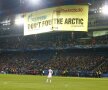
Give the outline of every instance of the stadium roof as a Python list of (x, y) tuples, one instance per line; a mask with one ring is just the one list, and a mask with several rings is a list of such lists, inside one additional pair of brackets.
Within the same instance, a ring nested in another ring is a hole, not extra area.
[(31, 11), (38, 10), (44, 8), (53, 6), (57, 6), (67, 4), (77, 4), (86, 3), (90, 3), (94, 1), (97, 1), (95, 0), (38, 0), (41, 1), (38, 6), (37, 4), (34, 6), (29, 3), (26, 3), (30, 0), (0, 0), (0, 15), (6, 15), (15, 13), (19, 13)]

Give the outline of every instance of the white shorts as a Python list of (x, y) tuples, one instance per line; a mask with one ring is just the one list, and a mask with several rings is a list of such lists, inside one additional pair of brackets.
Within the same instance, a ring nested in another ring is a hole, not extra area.
[(48, 78), (52, 78), (52, 75), (50, 74), (49, 73)]

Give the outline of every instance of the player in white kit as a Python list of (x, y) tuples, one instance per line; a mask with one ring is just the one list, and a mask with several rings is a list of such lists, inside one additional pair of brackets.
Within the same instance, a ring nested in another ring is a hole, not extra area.
[(53, 71), (54, 70), (50, 69), (48, 71), (47, 82), (46, 80), (47, 84), (49, 81), (51, 84), (52, 73), (53, 75)]

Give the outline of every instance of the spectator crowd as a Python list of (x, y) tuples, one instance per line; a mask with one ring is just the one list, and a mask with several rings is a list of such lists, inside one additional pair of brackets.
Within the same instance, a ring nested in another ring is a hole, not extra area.
[[(39, 52), (27, 52), (5, 53), (0, 54), (0, 71), (2, 72), (14, 74), (30, 74), (41, 75), (43, 74), (42, 72), (47, 70), (50, 66), (54, 71), (54, 75), (71, 76), (96, 76), (96, 72), (99, 71), (101, 71), (103, 73), (107, 73), (108, 71), (108, 56), (100, 55), (99, 55), (95, 53), (73, 53), (66, 51), (67, 52), (63, 51), (60, 52), (56, 51), (47, 51), (47, 54), (46, 51), (41, 51)], [(48, 72), (43, 73), (45, 74), (46, 73)]]
[(3, 49), (25, 49), (30, 48), (28, 49), (41, 48), (56, 48), (60, 47), (64, 48), (69, 47), (82, 46), (83, 48), (83, 44), (85, 47), (85, 45), (89, 47), (96, 46), (100, 46), (98, 45), (103, 46), (101, 45), (106, 46), (108, 45), (108, 35), (96, 37), (88, 39), (80, 39), (80, 38), (78, 39), (74, 38), (76, 39), (69, 38), (71, 37), (64, 39), (62, 38), (64, 37), (59, 37), (54, 39), (53, 37), (53, 39), (49, 39), (45, 40), (44, 37), (37, 37), (36, 35), (32, 35), (30, 36), (22, 36), (6, 37), (1, 37), (0, 40), (0, 48)]

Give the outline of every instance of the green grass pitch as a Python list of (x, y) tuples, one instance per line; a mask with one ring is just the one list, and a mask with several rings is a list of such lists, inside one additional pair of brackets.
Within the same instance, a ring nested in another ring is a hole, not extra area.
[(53, 77), (52, 79), (52, 83), (46, 83), (47, 76), (46, 78), (46, 76), (42, 76), (28, 75), (12, 75), (4, 74), (0, 74), (0, 90), (108, 90), (108, 78), (88, 78), (72, 77)]

